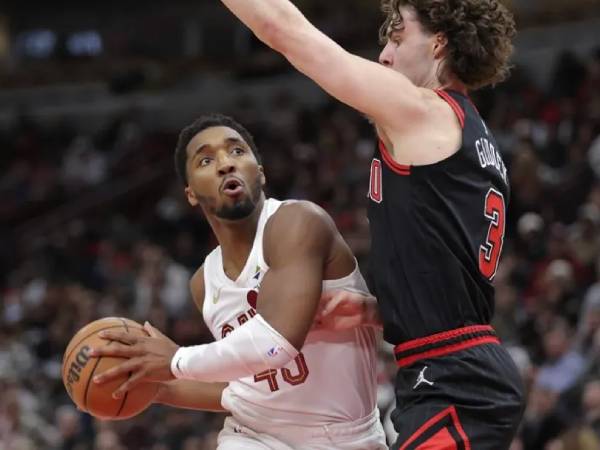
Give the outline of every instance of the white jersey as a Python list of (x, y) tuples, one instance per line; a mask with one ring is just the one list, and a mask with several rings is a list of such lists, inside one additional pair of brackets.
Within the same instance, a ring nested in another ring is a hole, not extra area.
[[(231, 382), (223, 394), (222, 406), (231, 412), (238, 422), (259, 431), (269, 431), (275, 426), (293, 426), (308, 427), (355, 421), (371, 415), (376, 407), (376, 358), (377, 336), (375, 329), (363, 327), (343, 332), (310, 331), (300, 354), (283, 368), (279, 370), (271, 370)], [(223, 270), (221, 247), (217, 248), (208, 255), (204, 263), (205, 297), (203, 307), (204, 320), (215, 338), (219, 340), (251, 318), (256, 314), (256, 302), (261, 281), (269, 268), (263, 257), (263, 231), (268, 220), (278, 209), (282, 202), (268, 198), (265, 203), (260, 217), (254, 243), (244, 268), (235, 282), (228, 278)], [(323, 281), (323, 290), (347, 288), (367, 292), (366, 284), (357, 266), (352, 273), (341, 279)]]

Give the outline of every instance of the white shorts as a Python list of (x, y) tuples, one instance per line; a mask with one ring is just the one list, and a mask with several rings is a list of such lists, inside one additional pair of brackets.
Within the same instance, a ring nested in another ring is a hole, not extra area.
[(332, 424), (327, 426), (311, 427), (282, 427), (275, 429), (270, 434), (255, 431), (241, 424), (231, 416), (226, 418), (223, 429), (218, 436), (218, 445), (217, 450), (388, 450), (384, 432), (379, 419), (379, 412), (376, 408), (371, 415), (353, 422)]

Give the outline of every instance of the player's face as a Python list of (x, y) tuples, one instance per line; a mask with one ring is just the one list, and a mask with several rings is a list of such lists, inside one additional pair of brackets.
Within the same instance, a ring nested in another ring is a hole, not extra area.
[(419, 22), (415, 11), (409, 7), (401, 7), (398, 14), (391, 23), (387, 32), (387, 42), (379, 57), (380, 63), (401, 73), (411, 80), (417, 86), (427, 86), (436, 75), (438, 48), (437, 48), (439, 37), (428, 33), (424, 30)]
[(228, 220), (238, 220), (249, 216), (254, 210), (261, 196), (265, 180), (262, 167), (258, 163), (251, 149), (238, 132), (228, 127), (222, 126), (208, 128), (197, 134), (190, 142), (187, 147), (187, 167), (188, 185), (186, 192), (188, 200), (192, 206), (200, 205), (206, 213)]

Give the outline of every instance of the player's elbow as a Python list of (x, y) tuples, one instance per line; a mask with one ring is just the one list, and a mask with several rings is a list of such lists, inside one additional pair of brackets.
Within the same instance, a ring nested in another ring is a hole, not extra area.
[(284, 56), (291, 61), (297, 58), (299, 53), (302, 53), (304, 48), (308, 29), (305, 22), (291, 18), (285, 18), (281, 20), (266, 20), (261, 26), (260, 34), (256, 34), (263, 42), (271, 48)]
[(272, 21), (266, 21), (261, 24), (260, 29), (257, 33), (257, 35), (261, 41), (271, 48), (281, 53), (285, 50), (284, 44), (286, 37), (286, 31), (282, 25), (276, 22), (271, 20)]
[(290, 344), (291, 344), (299, 353), (304, 345), (306, 339), (306, 335), (307, 334), (303, 333), (296, 336), (288, 336), (287, 339)]

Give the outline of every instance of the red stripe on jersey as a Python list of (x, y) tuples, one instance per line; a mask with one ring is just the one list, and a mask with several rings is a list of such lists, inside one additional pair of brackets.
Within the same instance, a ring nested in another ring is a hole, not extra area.
[(400, 164), (393, 160), (393, 157), (391, 156), (382, 140), (379, 140), (379, 148), (383, 159), (390, 168), (392, 170), (398, 174), (404, 176), (410, 175), (411, 165), (404, 165)]
[(420, 360), (442, 356), (468, 349), (469, 348), (485, 344), (501, 344), (498, 338), (494, 336), (485, 336), (478, 338), (468, 340), (454, 344), (416, 354), (408, 357), (398, 359), (396, 362), (399, 367), (406, 367), (411, 365)]
[(428, 336), (411, 340), (398, 345), (395, 348), (395, 352), (397, 353), (434, 343), (441, 342), (467, 334), (482, 332), (493, 332), (493, 328), (489, 325), (474, 325), (470, 326), (464, 327), (438, 333)]
[(447, 102), (454, 111), (461, 125), (461, 128), (464, 128), (465, 120), (465, 114), (463, 110), (456, 100), (446, 92), (442, 90), (434, 90), (438, 95)]

